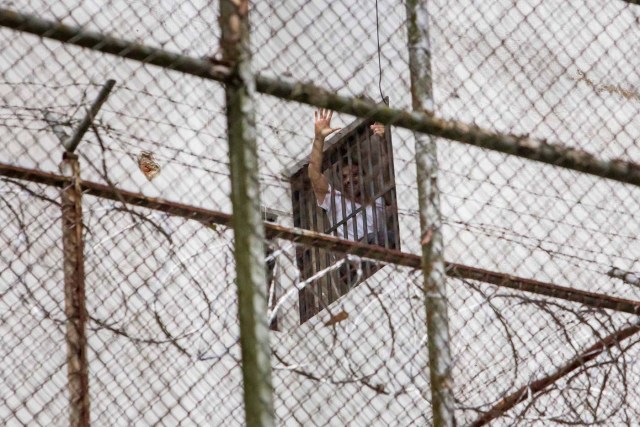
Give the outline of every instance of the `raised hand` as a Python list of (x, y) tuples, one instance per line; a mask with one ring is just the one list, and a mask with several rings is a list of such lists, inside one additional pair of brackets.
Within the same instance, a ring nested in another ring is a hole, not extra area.
[(370, 127), (375, 135), (377, 135), (381, 137), (384, 137), (385, 130), (385, 126), (382, 124), (377, 122), (373, 124)]
[(321, 138), (323, 139), (335, 132), (341, 129), (339, 128), (331, 128), (330, 124), (333, 112), (326, 109), (320, 109), (314, 113), (314, 124), (315, 134), (316, 138)]

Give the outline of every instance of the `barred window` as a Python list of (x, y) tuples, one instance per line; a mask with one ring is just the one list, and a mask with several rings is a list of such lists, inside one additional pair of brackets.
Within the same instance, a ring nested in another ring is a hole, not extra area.
[[(370, 127), (374, 121), (359, 119), (329, 139), (325, 143), (322, 169), (330, 184), (330, 190), (321, 206), (317, 202), (308, 174), (306, 163), (295, 167), (291, 176), (293, 214), (294, 226), (342, 238), (399, 250), (399, 232), (392, 145), (389, 127), (385, 127), (384, 138), (374, 134)], [(322, 276), (299, 292), (301, 323), (312, 317), (374, 273), (377, 269), (373, 264), (365, 262), (359, 263), (347, 261), (338, 269)], [(319, 248), (297, 247), (296, 257), (303, 281), (341, 260), (344, 256)]]

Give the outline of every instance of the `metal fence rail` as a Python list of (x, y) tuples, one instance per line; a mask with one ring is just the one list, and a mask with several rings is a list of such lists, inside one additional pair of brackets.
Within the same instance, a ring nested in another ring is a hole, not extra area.
[[(466, 2), (278, 2), (268, 1), (110, 2), (102, 7), (83, 1), (58, 0), (17, 6), (0, 2), (0, 36), (4, 53), (0, 63), (0, 206), (0, 355), (3, 359), (0, 422), (4, 425), (336, 425), (630, 425), (639, 417), (637, 372), (632, 368), (638, 356), (638, 212), (640, 83), (634, 41), (639, 35), (637, 2), (524, 0), (473, 4)], [(322, 177), (313, 177), (306, 167), (321, 132), (333, 134)], [(319, 232), (361, 225), (364, 229), (384, 227), (385, 244), (366, 238), (351, 240)], [(385, 156), (371, 154), (374, 131), (386, 137)], [(388, 126), (358, 131), (362, 141), (349, 145), (350, 129), (377, 122)], [(344, 209), (343, 222), (322, 203), (323, 196)], [(314, 116), (313, 108), (328, 108), (339, 114)], [(392, 174), (376, 177), (376, 161)], [(293, 206), (296, 192), (307, 195), (304, 204)], [(355, 182), (341, 182), (356, 167)], [(307, 174), (292, 180), (292, 169)]]

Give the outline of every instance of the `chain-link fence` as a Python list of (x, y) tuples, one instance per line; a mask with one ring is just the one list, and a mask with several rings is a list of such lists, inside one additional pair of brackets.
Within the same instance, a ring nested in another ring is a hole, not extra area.
[(26, 4), (0, 0), (0, 136), (0, 343), (2, 391), (0, 425), (333, 425), (634, 425), (640, 417), (638, 359), (640, 296), (639, 234), (640, 116), (640, 7), (633, 1), (363, 1), (137, 1), (31, 0)]

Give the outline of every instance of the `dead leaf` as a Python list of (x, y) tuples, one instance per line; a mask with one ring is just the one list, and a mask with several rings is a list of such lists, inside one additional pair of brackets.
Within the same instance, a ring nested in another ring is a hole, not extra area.
[(156, 162), (152, 153), (148, 151), (142, 151), (138, 157), (138, 165), (141, 171), (149, 181), (150, 181), (158, 175), (161, 169), (158, 163)]
[(326, 323), (325, 321), (325, 326), (332, 326), (342, 321), (347, 319), (349, 316), (347, 312), (343, 310), (338, 313), (330, 318)]

